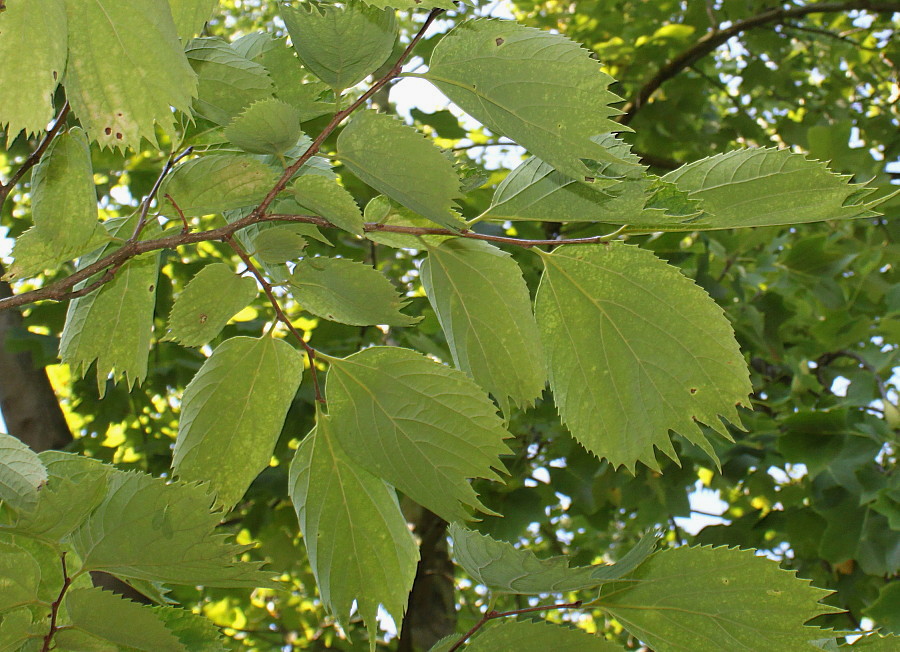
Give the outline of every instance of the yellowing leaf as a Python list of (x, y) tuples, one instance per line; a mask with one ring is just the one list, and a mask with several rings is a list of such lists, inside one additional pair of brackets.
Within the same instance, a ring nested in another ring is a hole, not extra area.
[(160, 190), (160, 196), (171, 195), (185, 216), (199, 216), (252, 205), (260, 201), (276, 182), (274, 171), (255, 157), (244, 155), (226, 155), (218, 154), (196, 158), (179, 165), (164, 182)]

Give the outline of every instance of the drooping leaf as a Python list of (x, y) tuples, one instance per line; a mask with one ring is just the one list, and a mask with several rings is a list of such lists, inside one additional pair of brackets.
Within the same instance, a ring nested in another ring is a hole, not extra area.
[(445, 36), (434, 50), (426, 77), (456, 104), (494, 132), (508, 137), (564, 174), (583, 183), (592, 184), (604, 181), (583, 160), (623, 163), (616, 153), (593, 140), (594, 136), (628, 129), (610, 119), (620, 112), (609, 105), (621, 99), (607, 89), (613, 79), (601, 71), (599, 64), (579, 45), (563, 36), (523, 26), (511, 21), (480, 19), (462, 23)]
[(401, 623), (416, 572), (418, 549), (399, 507), (393, 488), (358, 465), (343, 451), (334, 434), (330, 417), (319, 414), (315, 430), (303, 440), (291, 464), (289, 488), (317, 585), (323, 601), (341, 623), (348, 622), (354, 600), (374, 642), (377, 632), (376, 614), (381, 604), (397, 623)]
[(258, 159), (248, 155), (228, 155), (218, 154), (196, 158), (178, 166), (164, 182), (159, 192), (161, 196), (171, 195), (183, 213), (189, 217), (221, 212), (258, 203), (275, 184), (276, 178), (274, 171)]
[(456, 522), (450, 526), (450, 535), (454, 543), (454, 558), (474, 580), (495, 592), (530, 595), (576, 591), (596, 587), (606, 582), (615, 580), (632, 571), (652, 552), (657, 540), (656, 534), (646, 536), (617, 564), (579, 567), (569, 567), (569, 557), (563, 556), (540, 559), (531, 550), (516, 548), (511, 544), (463, 527)]
[(352, 195), (335, 181), (319, 175), (306, 174), (300, 177), (293, 183), (291, 189), (295, 196), (295, 200), (302, 210), (314, 215), (320, 216), (342, 229), (359, 236), (363, 235), (363, 216)]
[(357, 176), (368, 185), (385, 194), (417, 213), (444, 227), (458, 229), (463, 226), (462, 220), (453, 210), (453, 200), (460, 194), (458, 177), (450, 160), (418, 132), (392, 117), (372, 111), (365, 111), (356, 115), (340, 135), (337, 142), (338, 158)]
[(887, 198), (868, 202), (864, 200), (875, 190), (863, 184), (849, 184), (849, 177), (832, 173), (823, 162), (808, 160), (804, 155), (772, 148), (738, 150), (713, 156), (681, 167), (665, 175), (662, 179), (689, 193), (690, 198), (698, 200), (705, 213), (691, 228), (696, 230), (795, 224), (833, 219), (872, 217), (879, 214), (872, 209)]
[(72, 624), (55, 636), (62, 649), (86, 649), (82, 647), (71, 646), (82, 637), (75, 635), (86, 634), (108, 644), (149, 652), (188, 652), (186, 648), (151, 608), (99, 588), (79, 588), (67, 592), (65, 596), (65, 607)]
[(519, 652), (545, 652), (549, 650), (556, 652), (622, 652), (623, 648), (582, 630), (563, 625), (523, 620), (504, 619), (486, 627), (464, 648), (471, 652), (495, 652), (501, 650), (515, 650)]
[(170, 138), (175, 139), (175, 120), (171, 108), (187, 112), (197, 91), (197, 79), (187, 62), (167, 0), (148, 0), (137, 5), (121, 0), (66, 0), (68, 23), (68, 59), (65, 84), (67, 97), (75, 114), (90, 137), (102, 147), (139, 149), (142, 137), (155, 146), (157, 142), (154, 125), (159, 126)]
[(143, 474), (131, 472), (118, 472), (110, 477), (106, 497), (87, 520), (71, 537), (73, 547), (81, 558), (84, 570), (100, 570), (124, 577), (150, 580), (182, 585), (200, 584), (213, 587), (257, 587), (272, 586), (271, 574), (259, 570), (259, 562), (234, 561), (247, 547), (226, 543), (227, 535), (216, 532), (222, 513), (209, 510), (213, 500), (206, 488), (195, 484), (171, 483)]
[(658, 551), (621, 581), (605, 584), (595, 605), (609, 613), (633, 635), (654, 648), (698, 652), (729, 649), (777, 650), (814, 649), (808, 642), (822, 637), (823, 630), (804, 626), (805, 622), (821, 614), (832, 613), (836, 610), (818, 602), (830, 592), (810, 586), (810, 581), (797, 578), (794, 572), (781, 570), (777, 562), (756, 555), (754, 551), (711, 547), (683, 547)]
[(359, 2), (349, 2), (341, 6), (309, 2), (295, 7), (281, 5), (281, 14), (301, 62), (320, 79), (337, 92), (356, 85), (381, 66), (390, 55), (397, 37), (398, 29), (394, 11), (367, 6)]
[(501, 479), (494, 470), (502, 468), (498, 456), (509, 451), (503, 440), (510, 435), (505, 431), (493, 405), (476, 385), (465, 375), (413, 351), (396, 347), (373, 347), (339, 360), (330, 360), (326, 392), (334, 432), (342, 447), (353, 460), (376, 475), (385, 479), (414, 500), (449, 521), (469, 519), (468, 509), (487, 511), (468, 482), (468, 478)]
[(190, 39), (200, 33), (218, 4), (218, 0), (167, 0), (171, 11), (179, 38), (185, 43)]
[(248, 277), (240, 277), (225, 263), (213, 263), (203, 268), (185, 287), (174, 303), (169, 317), (167, 339), (178, 342), (184, 346), (196, 347), (206, 344), (219, 334), (230, 318), (246, 306), (256, 297), (258, 291), (255, 279)]
[(186, 47), (186, 55), (199, 80), (198, 93), (192, 107), (195, 113), (219, 125), (226, 125), (252, 103), (272, 97), (274, 86), (264, 67), (240, 55), (224, 41), (218, 38), (195, 38)]
[[(28, 138), (42, 132), (53, 118), (53, 94), (62, 78), (66, 65), (67, 43), (67, 21), (64, 0), (29, 0), (9, 3), (0, 14), (0, 62), (0, 88), (8, 89), (0, 103), (0, 128), (5, 128), (8, 147), (23, 130)], [(41, 47), (34, 47), (39, 42)]]
[(476, 382), (495, 397), (504, 413), (508, 415), (510, 401), (522, 409), (530, 406), (543, 390), (547, 376), (539, 332), (531, 309), (529, 293), (518, 264), (505, 252), (485, 242), (454, 237), (428, 249), (428, 256), (420, 270), (422, 283), (440, 322), (456, 366), (473, 377)]
[(20, 440), (7, 434), (0, 432), (0, 500), (18, 512), (26, 512), (32, 510), (37, 503), (39, 490), (47, 482), (47, 471), (37, 454)]
[(197, 615), (185, 609), (176, 608), (165, 606), (154, 606), (152, 609), (155, 614), (178, 639), (189, 652), (227, 652), (228, 648), (224, 645), (218, 628), (207, 618), (201, 615)]
[(230, 142), (248, 153), (282, 155), (296, 145), (303, 133), (300, 127), (300, 112), (293, 106), (280, 100), (269, 98), (252, 104), (231, 122), (226, 128), (224, 133)]
[(37, 561), (24, 549), (14, 544), (0, 541), (0, 613), (21, 606), (25, 606), (38, 601), (38, 588), (41, 577), (41, 570)]
[(673, 459), (677, 456), (667, 433), (673, 429), (715, 457), (715, 453), (697, 421), (728, 437), (719, 415), (739, 425), (736, 405), (746, 401), (751, 389), (747, 370), (729, 323), (715, 302), (690, 280), (646, 250), (614, 242), (604, 246), (581, 245), (560, 247), (551, 254), (544, 254), (545, 269), (536, 298), (535, 312), (548, 358), (551, 386), (560, 415), (574, 437), (588, 450), (616, 465), (633, 469), (637, 460), (656, 470), (655, 446)]
[(264, 336), (260, 339), (237, 337), (229, 339), (217, 347), (184, 390), (179, 429), (173, 453), (173, 470), (180, 479), (187, 481), (207, 481), (215, 493), (217, 504), (228, 510), (241, 498), (253, 480), (268, 464), (284, 423), (287, 412), (301, 381), (303, 362), (301, 354), (284, 340)]
[(349, 259), (324, 257), (307, 257), (296, 265), (290, 280), (292, 294), (299, 304), (307, 311), (326, 319), (352, 325), (375, 325), (412, 326), (421, 318), (407, 316), (399, 311), (408, 303), (400, 297), (391, 282), (373, 267)]

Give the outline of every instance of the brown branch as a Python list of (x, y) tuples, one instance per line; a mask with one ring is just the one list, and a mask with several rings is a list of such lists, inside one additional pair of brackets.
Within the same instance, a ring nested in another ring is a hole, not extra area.
[(457, 641), (447, 652), (454, 652), (460, 648), (465, 642), (490, 620), (511, 616), (545, 611), (559, 609), (565, 609), (578, 608), (582, 606), (581, 600), (575, 602), (532, 607), (503, 612), (491, 611), (486, 612), (480, 620)]
[(69, 577), (66, 564), (66, 552), (62, 552), (60, 557), (62, 566), (63, 584), (57, 597), (51, 605), (49, 630), (44, 638), (41, 652), (48, 652), (51, 648), (52, 639), (58, 630), (57, 625), (57, 621), (60, 607), (68, 588), (72, 583), (72, 578)]
[(815, 13), (834, 13), (855, 10), (866, 10), (876, 13), (887, 13), (900, 12), (900, 2), (874, 2), (870, 0), (850, 0), (846, 2), (829, 2), (813, 3), (800, 7), (770, 9), (754, 16), (737, 22), (725, 29), (707, 32), (691, 46), (679, 54), (667, 63), (637, 92), (623, 109), (624, 114), (619, 117), (620, 124), (629, 124), (657, 90), (665, 83), (725, 43), (731, 38), (748, 30), (770, 24), (779, 24), (789, 19), (801, 17)]
[(9, 193), (21, 179), (25, 173), (37, 164), (52, 141), (64, 124), (70, 109), (69, 103), (66, 102), (60, 111), (53, 125), (47, 132), (44, 138), (35, 150), (27, 158), (6, 184), (0, 184), (0, 206), (4, 203)]
[[(142, 202), (140, 217), (129, 240), (136, 241), (145, 227), (147, 222), (147, 217), (151, 203), (155, 197), (164, 179), (177, 163), (184, 158), (192, 153), (194, 147), (189, 147), (176, 156), (170, 156), (167, 160), (150, 191)], [(182, 221), (184, 217), (182, 213)]]

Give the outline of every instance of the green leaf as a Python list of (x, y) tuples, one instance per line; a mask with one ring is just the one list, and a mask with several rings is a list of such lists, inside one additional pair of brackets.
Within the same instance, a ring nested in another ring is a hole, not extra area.
[(179, 38), (185, 42), (200, 33), (218, 5), (218, 0), (167, 0), (171, 11)]
[(283, 265), (287, 262), (295, 260), (300, 257), (308, 243), (305, 237), (299, 233), (294, 224), (279, 224), (270, 228), (260, 230), (253, 239), (253, 253), (261, 261), (269, 265)]
[(237, 276), (226, 263), (213, 263), (205, 267), (194, 276), (174, 302), (169, 318), (166, 339), (178, 342), (184, 346), (197, 347), (206, 344), (219, 334), (230, 318), (249, 304), (257, 295), (258, 291), (256, 282), (253, 278)]
[(16, 437), (0, 432), (0, 500), (18, 512), (26, 512), (32, 510), (38, 502), (39, 490), (47, 481), (47, 470), (36, 453)]
[(65, 606), (72, 624), (62, 632), (57, 633), (56, 638), (63, 649), (79, 649), (69, 647), (70, 638), (77, 639), (68, 632), (93, 635), (105, 642), (147, 652), (188, 652), (186, 648), (155, 613), (153, 609), (99, 588), (82, 588), (68, 591), (65, 596)]
[(805, 621), (825, 613), (835, 613), (835, 609), (819, 603), (830, 592), (810, 586), (810, 581), (797, 578), (794, 572), (781, 570), (776, 562), (757, 555), (754, 551), (711, 547), (683, 547), (656, 552), (622, 581), (604, 585), (594, 606), (598, 606), (612, 616), (633, 635), (650, 646), (659, 649), (697, 652), (741, 649), (764, 650), (812, 649), (808, 642), (821, 637), (823, 630), (804, 626)]
[(407, 303), (397, 293), (390, 281), (374, 268), (359, 262), (342, 258), (318, 257), (308, 257), (298, 263), (290, 279), (291, 293), (304, 310), (329, 320), (352, 325), (373, 325), (412, 326), (422, 318), (409, 316), (399, 312)]
[(465, 224), (454, 211), (453, 199), (460, 195), (459, 180), (451, 161), (427, 139), (415, 130), (389, 116), (371, 111), (358, 113), (337, 139), (338, 158), (359, 178), (374, 189), (389, 196), (413, 211), (444, 227), (458, 230)]
[(300, 112), (290, 104), (270, 97), (252, 104), (242, 113), (231, 121), (223, 133), (229, 141), (247, 153), (281, 155), (296, 146), (303, 133), (300, 127)]
[(207, 481), (216, 494), (218, 504), (228, 510), (241, 498), (253, 480), (269, 463), (289, 408), (300, 384), (303, 368), (302, 355), (284, 340), (265, 336), (259, 339), (236, 337), (223, 342), (205, 362), (184, 391), (178, 433), (173, 454), (173, 469), (180, 479), (187, 481)]
[[(124, 376), (130, 389), (146, 377), (159, 265), (159, 251), (131, 258), (116, 271), (113, 279), (88, 295), (74, 299), (69, 305), (58, 351), (62, 362), (70, 365), (74, 375), (83, 377), (95, 361), (98, 390), (103, 397), (109, 375), (115, 383)], [(124, 220), (108, 220), (106, 224), (111, 236), (130, 236), (137, 216)], [(89, 265), (111, 251), (116, 245), (112, 244), (82, 259), (79, 268)], [(97, 280), (101, 275), (96, 275), (75, 286), (76, 290)], [(146, 228), (143, 237), (151, 237), (154, 232), (154, 228)]]
[(8, 89), (0, 103), (0, 128), (6, 128), (7, 149), (23, 129), (27, 138), (42, 132), (53, 118), (53, 95), (65, 71), (67, 48), (67, 21), (64, 0), (28, 0), (10, 3), (0, 14), (0, 62), (0, 88)]
[(140, 149), (142, 137), (157, 147), (154, 125), (159, 126), (169, 139), (176, 140), (175, 120), (171, 107), (187, 113), (197, 90), (197, 80), (186, 59), (166, 0), (148, 0), (137, 6), (118, 0), (66, 0), (68, 23), (68, 61), (65, 80), (66, 94), (74, 112), (92, 140), (103, 147)]
[(222, 126), (226, 125), (252, 103), (272, 97), (274, 90), (273, 83), (264, 67), (243, 57), (220, 38), (195, 38), (187, 45), (186, 54), (191, 66), (198, 76), (198, 93), (192, 107), (196, 114)]
[[(416, 10), (421, 11), (435, 8), (439, 8), (447, 10), (454, 10), (459, 3), (449, 0), (361, 0), (368, 5), (382, 9), (389, 8), (404, 10)], [(474, 6), (472, 0), (461, 0), (461, 4), (470, 6)]]
[(322, 217), (342, 229), (359, 236), (363, 236), (363, 216), (352, 195), (335, 181), (319, 175), (306, 174), (295, 180), (291, 187), (297, 203), (303, 211)]
[(314, 3), (305, 3), (296, 7), (281, 5), (281, 15), (301, 62), (320, 79), (337, 92), (356, 85), (381, 66), (392, 53), (398, 30), (394, 11), (365, 6), (361, 3), (349, 2), (342, 6)]
[(323, 601), (340, 622), (348, 624), (354, 600), (370, 634), (370, 641), (376, 640), (378, 606), (382, 605), (398, 624), (402, 622), (415, 575), (419, 555), (417, 546), (402, 514), (393, 488), (353, 462), (341, 448), (332, 429), (331, 418), (318, 414), (316, 428), (301, 442), (290, 468), (289, 489), (318, 588)]
[(655, 534), (646, 536), (618, 563), (609, 565), (569, 567), (569, 557), (563, 556), (540, 559), (530, 550), (516, 548), (511, 544), (463, 527), (456, 522), (450, 526), (450, 535), (454, 543), (453, 550), (455, 559), (475, 581), (488, 587), (492, 592), (531, 595), (546, 593), (559, 593), (589, 589), (619, 578), (632, 571), (652, 552), (658, 538)]
[(510, 400), (520, 408), (528, 408), (543, 391), (547, 376), (539, 332), (531, 309), (529, 293), (518, 264), (505, 252), (485, 242), (455, 238), (428, 248), (428, 256), (420, 270), (422, 283), (440, 322), (456, 366), (474, 378), (477, 383), (496, 398), (505, 415), (509, 415)]
[(613, 79), (601, 71), (599, 63), (576, 43), (563, 36), (522, 26), (512, 21), (480, 19), (465, 22), (455, 28), (435, 47), (426, 77), (456, 104), (495, 133), (510, 138), (564, 174), (584, 183), (604, 185), (602, 178), (583, 161), (607, 161), (623, 164), (616, 153), (593, 140), (594, 136), (628, 129), (610, 119), (621, 112), (608, 105), (622, 99), (607, 89)]
[(891, 633), (900, 635), (900, 612), (897, 608), (900, 603), (900, 583), (893, 581), (881, 587), (877, 599), (868, 606), (864, 613), (870, 618), (874, 620), (884, 633)]
[(227, 155), (218, 154), (195, 158), (177, 167), (163, 183), (160, 192), (161, 197), (170, 194), (186, 217), (199, 216), (257, 204), (275, 184), (276, 176), (273, 170), (256, 158), (248, 155)]
[[(364, 210), (364, 221), (389, 226), (394, 226), (424, 228), (434, 228), (434, 223), (383, 195), (377, 195), (368, 202)], [(438, 243), (452, 236), (430, 235), (423, 236), (383, 231), (374, 229), (366, 232), (365, 237), (374, 242), (396, 248), (423, 249), (426, 243)]]
[(208, 619), (201, 615), (197, 615), (187, 610), (165, 606), (155, 606), (151, 609), (189, 652), (227, 652), (228, 649), (223, 642), (218, 628)]
[(413, 499), (448, 521), (469, 519), (468, 509), (487, 511), (468, 482), (468, 478), (501, 479), (493, 469), (502, 469), (499, 456), (509, 451), (503, 440), (508, 437), (493, 405), (478, 387), (465, 375), (413, 351), (396, 347), (372, 347), (343, 359), (330, 359), (326, 393), (335, 435), (343, 448), (353, 460), (376, 475), (383, 478)]
[(795, 224), (826, 220), (871, 217), (879, 215), (871, 209), (890, 197), (865, 203), (865, 198), (875, 190), (863, 184), (849, 184), (849, 177), (832, 173), (823, 162), (810, 160), (787, 149), (762, 148), (739, 150), (713, 156), (681, 167), (665, 175), (662, 179), (689, 193), (690, 198), (699, 200), (705, 213), (691, 228), (695, 230)]
[(891, 635), (889, 636), (883, 636), (877, 633), (871, 633), (862, 637), (852, 645), (842, 645), (837, 649), (843, 649), (851, 647), (862, 649), (866, 652), (895, 652), (900, 644), (900, 637)]
[(0, 542), (0, 612), (10, 610), (20, 606), (25, 606), (38, 601), (38, 588), (41, 577), (41, 570), (37, 561), (24, 549), (12, 543)]
[(464, 648), (469, 652), (496, 652), (502, 650), (514, 650), (518, 652), (545, 652), (550, 649), (556, 652), (622, 652), (623, 648), (582, 630), (563, 625), (522, 620), (504, 619), (485, 628)]
[(259, 562), (234, 562), (233, 558), (243, 553), (248, 547), (225, 543), (227, 535), (216, 532), (222, 513), (210, 510), (212, 499), (205, 487), (194, 484), (176, 483), (167, 484), (164, 480), (133, 472), (116, 472), (109, 480), (107, 493), (103, 501), (71, 538), (73, 547), (82, 560), (83, 570), (100, 570), (124, 577), (186, 585), (199, 584), (212, 587), (242, 587), (251, 588), (272, 586), (271, 574), (259, 570)]
[(585, 245), (560, 247), (551, 254), (542, 254), (546, 267), (537, 293), (535, 311), (548, 358), (551, 386), (560, 415), (574, 437), (593, 454), (633, 470), (636, 460), (658, 470), (654, 446), (673, 459), (677, 458), (667, 431), (676, 430), (715, 459), (715, 454), (698, 422), (702, 422), (726, 438), (730, 437), (719, 415), (736, 424), (740, 424), (735, 405), (745, 403), (751, 390), (747, 369), (724, 313), (702, 289), (648, 251), (616, 242), (603, 246)]

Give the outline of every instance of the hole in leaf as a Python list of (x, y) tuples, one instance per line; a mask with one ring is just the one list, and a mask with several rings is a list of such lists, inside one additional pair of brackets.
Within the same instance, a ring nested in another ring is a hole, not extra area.
[(595, 178), (593, 177), (586, 177), (588, 176), (584, 177), (585, 182), (589, 183), (593, 183), (595, 180)]
[(496, 45), (499, 46), (503, 44), (505, 39), (497, 37), (495, 40)]
[(690, 395), (691, 393), (693, 395), (697, 393), (697, 388), (691, 388), (689, 389)]

